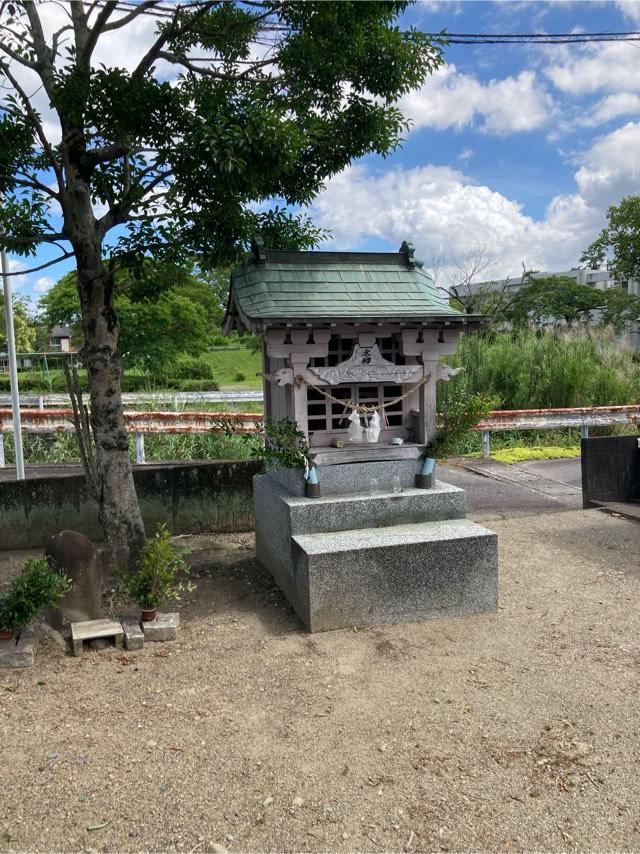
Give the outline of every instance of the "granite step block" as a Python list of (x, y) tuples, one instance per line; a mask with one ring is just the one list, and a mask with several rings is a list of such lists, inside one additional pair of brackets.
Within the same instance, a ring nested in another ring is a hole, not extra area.
[(257, 476), (254, 480), (254, 498), (257, 516), (266, 513), (270, 516), (279, 504), (288, 517), (287, 530), (293, 535), (298, 535), (337, 531), (359, 530), (365, 528), (390, 527), (400, 524), (411, 524), (465, 518), (465, 490), (437, 480), (432, 489), (406, 488), (399, 492), (393, 492), (384, 483), (379, 491), (356, 495), (334, 494), (315, 499), (292, 495), (276, 481), (268, 476)]
[(125, 617), (121, 619), (121, 623), (124, 634), (124, 642), (125, 648), (129, 651), (134, 651), (144, 649), (144, 636), (139, 619), (134, 617)]
[(498, 574), (497, 535), (465, 518), (452, 520), (335, 532), (297, 535), (292, 537), (294, 553), (293, 579), (287, 579), (287, 594), (306, 626), (313, 632), (363, 625), (413, 621), (496, 611), (498, 602)]
[(7, 640), (0, 640), (0, 667), (13, 668), (19, 668), (33, 666), (40, 636), (40, 630), (38, 626), (31, 624), (22, 629), (17, 636)]
[(157, 613), (154, 620), (141, 623), (145, 643), (146, 642), (162, 642), (176, 640), (179, 623), (179, 613)]

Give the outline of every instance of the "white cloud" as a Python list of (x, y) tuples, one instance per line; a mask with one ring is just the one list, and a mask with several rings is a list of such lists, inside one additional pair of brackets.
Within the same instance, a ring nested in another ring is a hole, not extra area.
[(413, 240), (419, 253), (428, 258), (432, 254), (451, 254), (464, 256), (478, 247), (485, 247), (492, 262), (484, 277), (512, 275), (520, 270), (523, 261), (528, 269), (559, 270), (574, 265), (604, 223), (606, 208), (623, 196), (640, 191), (640, 124), (629, 124), (597, 141), (586, 155), (576, 175), (576, 193), (557, 196), (549, 205), (543, 218), (535, 219), (523, 213), (521, 204), (485, 186), (476, 184), (462, 172), (445, 166), (426, 166), (408, 170), (398, 169), (376, 176), (362, 164), (355, 165), (331, 181), (314, 205), (313, 215), (317, 224), (332, 230), (337, 247), (351, 247), (369, 237), (380, 238), (393, 246), (405, 239)]
[(640, 24), (640, 4), (639, 0), (619, 0), (616, 5), (628, 19), (635, 23)]
[(465, 147), (457, 156), (457, 159), (462, 162), (467, 162), (473, 157), (474, 153), (473, 149), (469, 147)]
[(10, 279), (10, 286), (13, 292), (20, 291), (26, 282), (27, 277), (26, 274), (17, 275), (22, 271), (28, 269), (28, 262), (24, 259), (7, 255), (8, 263), (8, 272), (11, 274)]
[(640, 192), (640, 123), (630, 123), (597, 140), (585, 157), (582, 165), (575, 176), (581, 196), (592, 206), (603, 208), (627, 195)]
[(617, 92), (624, 91), (629, 92), (640, 91), (640, 75), (638, 69), (640, 62), (640, 50), (636, 44), (621, 42), (605, 42), (573, 47), (571, 51), (564, 51), (563, 61), (552, 64), (544, 71), (555, 86), (563, 92), (573, 95), (587, 94), (602, 91)]
[(33, 291), (37, 293), (42, 294), (46, 293), (54, 284), (54, 279), (48, 276), (42, 276), (35, 281), (33, 285)]
[(594, 126), (602, 124), (622, 116), (635, 115), (640, 115), (640, 95), (628, 92), (622, 92), (609, 95), (598, 102), (586, 120), (587, 126)]
[(431, 76), (420, 89), (405, 96), (399, 105), (404, 114), (413, 120), (416, 128), (429, 127), (438, 129), (453, 128), (461, 129), (479, 120), (482, 131), (495, 136), (502, 136), (517, 132), (530, 131), (545, 124), (552, 112), (552, 99), (539, 83), (534, 72), (526, 70), (516, 76), (484, 83), (471, 75), (459, 73), (454, 65), (448, 65)]

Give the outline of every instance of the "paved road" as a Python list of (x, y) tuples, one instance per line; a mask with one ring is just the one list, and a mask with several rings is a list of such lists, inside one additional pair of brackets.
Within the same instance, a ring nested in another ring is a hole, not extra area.
[(517, 464), (517, 468), (549, 479), (581, 489), (581, 462), (580, 458), (569, 458), (567, 459), (525, 462)]
[(580, 470), (580, 459), (562, 460), (531, 462), (508, 466), (490, 461), (478, 460), (470, 461), (465, 468), (441, 465), (438, 476), (443, 480), (465, 489), (467, 494), (467, 508), (470, 515), (485, 518), (510, 518), (518, 516), (582, 509)]

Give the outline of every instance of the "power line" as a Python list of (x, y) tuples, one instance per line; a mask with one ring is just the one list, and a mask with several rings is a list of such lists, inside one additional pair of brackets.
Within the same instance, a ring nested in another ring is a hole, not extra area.
[(609, 31), (586, 33), (482, 33), (449, 33), (445, 31), (441, 33), (426, 33), (433, 37), (442, 37), (449, 44), (560, 44), (620, 41), (627, 42), (640, 41), (640, 32), (636, 31), (613, 32)]
[[(628, 42), (640, 41), (640, 31), (603, 31), (588, 33), (449, 33), (445, 31), (438, 32), (427, 32), (426, 35), (436, 38), (443, 38), (449, 44), (467, 45), (482, 44), (574, 44), (615, 41)], [(178, 8), (182, 10), (196, 9), (209, 4), (207, 0), (186, 0), (173, 5), (159, 2), (158, 4), (143, 10), (141, 14), (165, 18), (172, 17)], [(135, 0), (118, 0), (115, 10), (132, 12), (141, 4)], [(102, 7), (106, 0), (96, 0), (96, 6)]]

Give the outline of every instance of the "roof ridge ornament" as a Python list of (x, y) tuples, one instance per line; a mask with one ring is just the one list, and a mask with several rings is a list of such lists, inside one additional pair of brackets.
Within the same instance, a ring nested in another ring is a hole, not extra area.
[(416, 267), (422, 267), (424, 262), (418, 258), (415, 257), (415, 248), (412, 242), (405, 240), (404, 239), (398, 252), (405, 255), (407, 266), (412, 269)]
[(251, 238), (251, 248), (255, 261), (260, 264), (266, 264), (267, 257), (262, 236), (256, 235)]

